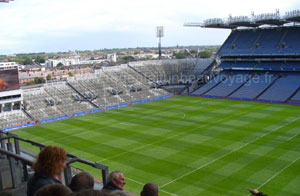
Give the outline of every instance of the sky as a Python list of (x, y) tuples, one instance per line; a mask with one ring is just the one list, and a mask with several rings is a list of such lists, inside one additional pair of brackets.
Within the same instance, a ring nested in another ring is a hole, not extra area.
[(220, 29), (211, 29), (191, 27), (183, 27), (184, 22), (202, 22), (207, 19), (212, 18), (219, 18), (226, 19), (229, 15), (236, 16), (250, 16), (252, 11), (255, 15), (266, 13), (274, 13), (278, 8), (282, 17), (287, 11), (300, 9), (300, 0), (252, 0), (250, 1), (238, 0), (150, 0), (44, 0), (15, 0), (8, 3), (0, 3), (0, 54), (6, 54), (40, 52), (63, 52), (71, 50), (89, 50), (111, 48), (156, 47), (158, 43), (158, 39), (156, 36), (156, 26), (164, 26), (164, 36), (162, 39), (162, 46), (214, 45), (221, 45), (230, 34), (230, 30)]

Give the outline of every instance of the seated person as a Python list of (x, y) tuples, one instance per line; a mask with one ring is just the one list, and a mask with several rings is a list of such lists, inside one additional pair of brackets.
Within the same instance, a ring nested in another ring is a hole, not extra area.
[(150, 183), (145, 184), (141, 193), (139, 194), (142, 196), (158, 196), (158, 188), (156, 184), (150, 182)]
[(73, 177), (69, 186), (69, 187), (73, 192), (77, 192), (81, 190), (88, 189), (93, 189), (94, 185), (94, 178), (87, 172), (84, 171), (77, 174)]
[(116, 191), (116, 190), (123, 191), (124, 189), (124, 185), (126, 184), (124, 176), (120, 171), (114, 171), (110, 173), (109, 174), (107, 178), (107, 183), (103, 188), (103, 189), (105, 192), (109, 192)]
[(248, 190), (252, 195), (259, 196), (266, 196), (268, 195), (261, 193), (263, 192), (260, 192), (256, 189), (248, 189)]
[(27, 196), (33, 196), (36, 191), (44, 186), (48, 185), (49, 184), (61, 184), (61, 180), (60, 182), (62, 171), (64, 170), (65, 166), (67, 152), (63, 149), (57, 146), (48, 146), (43, 149), (40, 152), (35, 163), (34, 162), (33, 168), (35, 172), (33, 176), (29, 179), (27, 186)]
[(102, 190), (86, 189), (84, 190), (82, 190), (77, 192), (73, 192), (70, 196), (129, 196), (126, 192), (118, 190), (110, 192), (110, 193), (105, 192), (107, 191)]

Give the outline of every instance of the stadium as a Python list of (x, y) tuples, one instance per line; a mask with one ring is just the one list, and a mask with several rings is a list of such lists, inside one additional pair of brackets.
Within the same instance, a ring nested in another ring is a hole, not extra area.
[(278, 13), (257, 15), (251, 19), (243, 16), (230, 18), (226, 21), (217, 18), (206, 20), (203, 24), (187, 23), (186, 26), (200, 26), (206, 28), (226, 28), (232, 31), (219, 50), (216, 58), (204, 59), (162, 60), (133, 62), (111, 67), (104, 67), (92, 73), (69, 78), (65, 81), (44, 84), (41, 88), (20, 89), (17, 68), (5, 67), (0, 72), (0, 96), (1, 152), (0, 183), (1, 191), (7, 190), (16, 195), (25, 195), (24, 186), (31, 174), (34, 154), (47, 145), (59, 145), (68, 151), (67, 166), (64, 172), (64, 180), (67, 185), (74, 174), (82, 169), (88, 171), (99, 180), (99, 187), (106, 183), (106, 177), (109, 171), (119, 170), (124, 173), (126, 180), (126, 190), (133, 194), (139, 194), (144, 184), (151, 181), (157, 184), (161, 195), (207, 195), (211, 196), (228, 195), (249, 195), (248, 188), (261, 190), (269, 195), (299, 195), (300, 166), (299, 137), (300, 120), (299, 116), (300, 94), (300, 11), (291, 11), (280, 17)]

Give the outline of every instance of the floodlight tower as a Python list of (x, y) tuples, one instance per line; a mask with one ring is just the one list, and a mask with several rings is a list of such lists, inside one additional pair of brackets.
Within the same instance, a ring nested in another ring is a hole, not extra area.
[(156, 35), (159, 39), (158, 47), (159, 53), (159, 61), (161, 58), (161, 37), (164, 37), (164, 27), (162, 26), (157, 26), (156, 31), (157, 29), (156, 34)]

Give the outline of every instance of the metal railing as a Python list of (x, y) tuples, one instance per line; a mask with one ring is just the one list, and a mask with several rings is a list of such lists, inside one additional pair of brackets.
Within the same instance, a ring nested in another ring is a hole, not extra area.
[[(18, 188), (18, 177), (16, 169), (16, 166), (19, 165), (23, 167), (23, 177), (22, 181), (27, 181), (29, 177), (28, 166), (31, 168), (33, 165), (34, 161), (21, 155), (21, 152), (19, 142), (21, 141), (32, 145), (39, 148), (41, 150), (46, 146), (39, 143), (35, 142), (31, 140), (25, 139), (13, 134), (6, 132), (0, 131), (0, 154), (6, 156), (6, 158), (9, 162), (9, 166), (10, 170), (12, 185), (12, 189)], [(97, 169), (101, 170), (103, 185), (107, 184), (108, 167), (104, 165), (84, 159), (68, 153), (67, 156), (66, 167), (64, 171), (64, 182), (66, 185), (70, 184), (72, 177), (72, 164), (76, 162), (82, 163), (90, 166)], [(3, 190), (3, 183), (0, 175), (0, 191)]]

